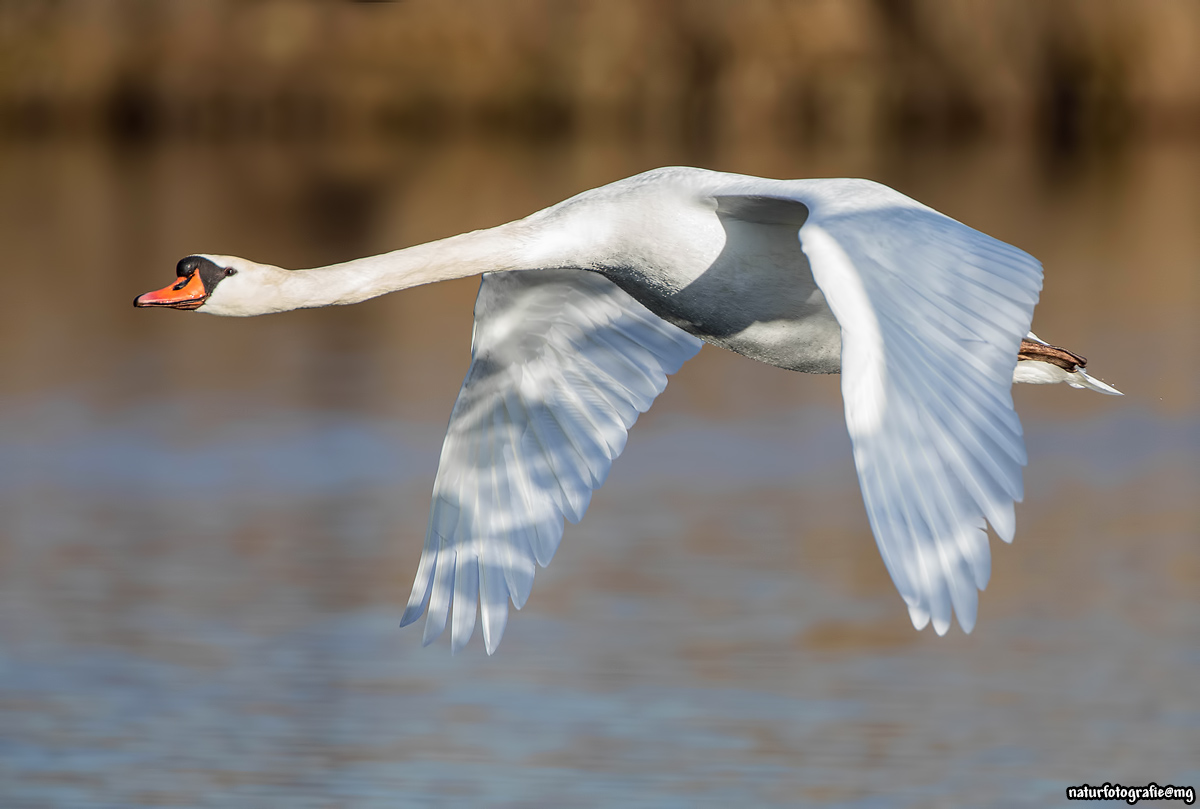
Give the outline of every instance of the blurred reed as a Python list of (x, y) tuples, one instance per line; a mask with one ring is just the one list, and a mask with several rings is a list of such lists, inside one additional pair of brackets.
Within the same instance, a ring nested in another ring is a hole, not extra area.
[(378, 130), (420, 137), (467, 129), (555, 137), (572, 132), (743, 142), (765, 137), (863, 142), (906, 135), (952, 139), (988, 134), (1029, 137), (1056, 148), (1146, 134), (1158, 136), (1200, 132), (1200, 5), (1191, 0), (744, 0), (574, 0), (412, 0), (396, 3), (277, 0), (5, 0), (0, 5), (0, 132), (13, 136), (96, 130), (127, 140), (169, 136), (309, 136), (341, 131)]

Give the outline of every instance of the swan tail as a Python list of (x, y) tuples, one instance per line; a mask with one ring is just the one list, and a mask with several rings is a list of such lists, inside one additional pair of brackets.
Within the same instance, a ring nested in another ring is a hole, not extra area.
[(1013, 381), (1029, 384), (1047, 384), (1064, 383), (1075, 388), (1092, 390), (1109, 395), (1124, 395), (1120, 390), (1088, 374), (1084, 369), (1087, 363), (1086, 359), (1070, 351), (1047, 343), (1030, 332), (1021, 344), (1016, 367), (1013, 374)]
[(1070, 375), (1066, 382), (1073, 387), (1083, 389), (1093, 390), (1108, 395), (1125, 395), (1114, 387), (1102, 381), (1091, 376), (1081, 368)]

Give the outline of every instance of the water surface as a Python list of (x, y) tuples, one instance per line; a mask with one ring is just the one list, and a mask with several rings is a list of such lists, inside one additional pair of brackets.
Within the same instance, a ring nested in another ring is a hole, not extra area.
[(0, 804), (6, 807), (254, 806), (690, 806), (711, 804), (869, 806), (1048, 805), (1073, 783), (1200, 784), (1200, 333), (1200, 150), (1140, 147), (1092, 164), (1052, 165), (1003, 145), (915, 154), (813, 152), (773, 145), (708, 154), (707, 166), (773, 176), (866, 176), (881, 180), (1042, 258), (1048, 273), (1036, 331), (1089, 357), (1097, 374), (1129, 393), (1123, 400), (1056, 387), (1017, 390), (1031, 458), (1013, 547), (993, 540), (994, 570), (974, 634), (915, 632), (874, 548), (857, 489), (835, 379), (788, 374), (706, 347), (634, 428), (626, 453), (509, 626), (497, 655), (487, 658), (478, 635), (460, 655), (396, 626), (415, 571), (442, 431), (468, 359), (472, 280), (409, 291), (358, 306), (236, 321), (130, 308), (133, 295), (163, 285), (183, 254), (222, 251), (293, 267), (318, 265), (510, 220), (588, 187), (658, 165), (695, 161), (665, 145), (577, 142), (535, 149), (481, 142), (176, 145), (121, 152), (65, 141), (0, 149), (0, 228), (7, 304), (0, 339)]

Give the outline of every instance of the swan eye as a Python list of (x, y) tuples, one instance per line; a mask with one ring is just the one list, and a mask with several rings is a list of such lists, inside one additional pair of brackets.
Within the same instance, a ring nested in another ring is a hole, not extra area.
[(236, 275), (238, 271), (234, 268), (227, 268), (225, 272), (225, 277)]

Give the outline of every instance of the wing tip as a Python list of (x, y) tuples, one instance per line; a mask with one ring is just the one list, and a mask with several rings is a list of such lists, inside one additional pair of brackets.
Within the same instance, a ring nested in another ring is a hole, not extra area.
[(424, 612), (425, 607), (424, 602), (418, 605), (408, 605), (400, 618), (399, 627), (403, 628), (410, 625), (419, 619)]
[(444, 630), (444, 626), (435, 630), (431, 630), (431, 621), (427, 621), (425, 629), (422, 636), (422, 646), (427, 647), (440, 637)]
[(908, 607), (910, 619), (915, 629), (919, 631), (924, 629), (930, 620), (930, 613), (920, 605), (909, 603)]
[(484, 642), (486, 654), (490, 657), (497, 651), (505, 629), (506, 622), (501, 623), (496, 627), (491, 627), (488, 622), (484, 622)]
[[(935, 632), (939, 637), (943, 637), (947, 634), (952, 623), (951, 619), (938, 616), (931, 616), (929, 612), (920, 606), (908, 605), (910, 619), (916, 631), (921, 631), (931, 623)], [(971, 635), (975, 627), (977, 615), (969, 610), (961, 610), (954, 608), (953, 615), (965, 635)]]

